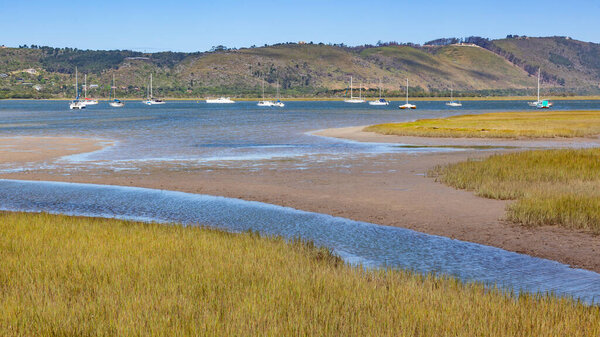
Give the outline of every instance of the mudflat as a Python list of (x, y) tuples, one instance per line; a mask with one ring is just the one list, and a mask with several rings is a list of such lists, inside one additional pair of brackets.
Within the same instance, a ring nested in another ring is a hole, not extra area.
[(508, 151), (504, 149), (482, 150), (459, 149), (454, 151), (425, 153), (400, 153), (368, 156), (332, 161), (317, 162), (301, 169), (286, 161), (275, 162), (256, 170), (232, 166), (214, 167), (157, 163), (137, 163), (134, 171), (116, 171), (108, 167), (92, 166), (64, 170), (59, 167), (1, 174), (0, 178), (32, 180), (46, 180), (145, 187), (222, 196), (269, 203), (384, 225), (402, 227), (436, 235), (499, 247), (508, 250), (545, 258), (600, 272), (600, 237), (585, 232), (568, 230), (556, 227), (528, 228), (510, 223), (502, 220), (507, 202), (476, 197), (473, 193), (448, 187), (426, 176), (428, 171), (435, 166)]
[(64, 156), (95, 151), (99, 150), (108, 145), (109, 142), (97, 139), (68, 137), (31, 137), (24, 136), (20, 137), (0, 137), (0, 164), (19, 164), (35, 162), (41, 162), (56, 159)]

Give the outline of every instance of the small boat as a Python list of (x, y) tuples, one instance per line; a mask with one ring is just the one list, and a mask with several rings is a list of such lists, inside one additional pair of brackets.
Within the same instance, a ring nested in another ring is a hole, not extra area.
[(409, 86), (408, 77), (406, 80), (406, 102), (404, 105), (400, 105), (399, 108), (402, 109), (416, 109), (416, 105), (410, 104), (408, 101), (408, 90)]
[(553, 104), (550, 102), (546, 100), (542, 100), (544, 101), (540, 101), (536, 106), (536, 108), (541, 109), (547, 109), (551, 108)]
[(452, 88), (450, 89), (451, 93), (451, 99), (448, 103), (447, 101), (446, 104), (447, 106), (456, 107), (462, 107), (462, 103), (454, 101), (453, 98), (453, 90)]
[[(123, 107), (124, 105), (124, 103), (118, 99), (116, 97), (116, 89), (114, 77), (114, 73), (113, 75), (112, 86), (113, 100), (109, 102), (109, 105), (113, 107)], [(109, 101), (111, 97), (110, 96), (110, 90), (109, 93)]]
[(284, 103), (280, 101), (279, 88), (279, 81), (277, 81), (277, 99), (273, 104), (273, 106), (278, 107), (285, 107), (285, 105)]
[(263, 107), (284, 107), (285, 105), (284, 103), (280, 101), (279, 96), (279, 82), (277, 82), (277, 100), (275, 101), (269, 101), (265, 100), (264, 89), (264, 78), (263, 81), (262, 86), (263, 94), (262, 98), (263, 100), (258, 102), (257, 105)]
[(76, 98), (72, 101), (70, 102), (69, 107), (70, 109), (75, 110), (80, 110), (86, 108), (86, 107), (85, 103), (80, 100), (79, 101), (78, 81), (77, 77), (78, 79), (77, 66), (76, 69), (76, 74), (75, 91), (76, 95), (75, 96)]
[(259, 101), (257, 104), (257, 106), (266, 107), (270, 107), (274, 106), (274, 102), (270, 101)]
[(87, 97), (87, 74), (84, 74), (84, 98), (83, 102), (86, 106), (89, 105), (97, 105), (98, 103), (98, 101), (94, 99), (90, 98)]
[(265, 85), (264, 76), (262, 79), (262, 100), (257, 103), (257, 106), (264, 107), (272, 107), (274, 102), (265, 100)]
[(143, 101), (144, 104), (148, 105), (152, 105), (165, 104), (166, 102), (162, 100), (153, 98), (153, 93), (152, 82), (153, 84), (152, 77), (152, 72), (150, 76), (150, 81), (149, 92), (147, 100)]
[(232, 100), (231, 101), (230, 97), (219, 97), (221, 98), (214, 99), (208, 98), (206, 99), (206, 103), (213, 104), (232, 104), (236, 102)]
[(370, 101), (369, 104), (369, 105), (380, 106), (385, 106), (389, 105), (389, 102), (382, 98), (382, 93), (381, 80), (380, 78), (379, 89), (379, 99), (374, 101)]
[(528, 106), (535, 107), (539, 109), (547, 109), (553, 106), (553, 103), (546, 100), (547, 101), (542, 101), (540, 98), (540, 84), (541, 72), (541, 68), (538, 69), (537, 90), (537, 100), (533, 102), (528, 102)]
[[(355, 98), (353, 95), (353, 79), (351, 75), (350, 82), (350, 91), (351, 95), (349, 99), (345, 99), (344, 102), (349, 103), (363, 103), (366, 101), (362, 99), (361, 94), (360, 94), (359, 98)], [(362, 89), (362, 88), (363, 87), (359, 88)], [(361, 90), (360, 91), (361, 93)]]

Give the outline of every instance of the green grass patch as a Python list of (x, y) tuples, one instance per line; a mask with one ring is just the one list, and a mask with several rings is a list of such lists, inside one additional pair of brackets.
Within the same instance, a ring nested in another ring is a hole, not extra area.
[(390, 135), (430, 137), (466, 137), (489, 138), (535, 138), (558, 137), (582, 137), (600, 134), (600, 111), (531, 111), (525, 112), (490, 113), (475, 115), (465, 115), (436, 119), (425, 119), (403, 123), (390, 123), (370, 126), (365, 128), (364, 131)]
[(558, 225), (569, 228), (585, 230), (600, 234), (600, 149), (566, 149), (564, 150), (544, 150), (530, 151), (508, 154), (494, 155), (482, 160), (472, 160), (436, 168), (429, 173), (446, 184), (457, 188), (471, 190), (480, 196), (497, 199), (516, 199), (517, 201), (508, 206), (507, 215), (509, 220), (531, 226)]
[(346, 265), (328, 251), (303, 242), (287, 242), (278, 238), (265, 238), (251, 233), (231, 234), (202, 228), (128, 222), (107, 219), (81, 218), (44, 214), (0, 213), (0, 336), (120, 336), (143, 335), (287, 336), (295, 335), (334, 336), (396, 336), (407, 335), (430, 336), (462, 335), (515, 336), (595, 336), (600, 334), (600, 308), (586, 306), (571, 300), (544, 295), (510, 295), (475, 284), (464, 284), (456, 279), (416, 275), (408, 272), (388, 270), (366, 270)]

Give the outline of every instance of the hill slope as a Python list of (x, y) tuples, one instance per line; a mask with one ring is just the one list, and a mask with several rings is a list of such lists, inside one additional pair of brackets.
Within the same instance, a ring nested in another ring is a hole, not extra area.
[(245, 97), (259, 96), (262, 79), (266, 81), (268, 94), (273, 94), (276, 83), (280, 84), (283, 94), (289, 96), (343, 96), (346, 92), (350, 76), (354, 76), (355, 88), (361, 85), (374, 95), (380, 79), (388, 95), (403, 95), (405, 78), (410, 78), (411, 92), (415, 95), (446, 95), (451, 87), (460, 94), (531, 94), (535, 85), (538, 66), (542, 68), (543, 85), (546, 91), (581, 93), (597, 93), (600, 80), (600, 45), (559, 37), (537, 38), (518, 38), (485, 40), (477, 45), (418, 46), (406, 45), (369, 46), (352, 48), (319, 44), (282, 44), (257, 48), (248, 48), (201, 53), (145, 53), (129, 51), (94, 51), (65, 48), (0, 48), (0, 97), (73, 97), (74, 71), (77, 65), (80, 74), (88, 73), (88, 83), (100, 85), (91, 95), (106, 97), (114, 73), (120, 97), (141, 97), (145, 95), (149, 74), (154, 73), (154, 85), (157, 95), (175, 97), (199, 97), (224, 94)]

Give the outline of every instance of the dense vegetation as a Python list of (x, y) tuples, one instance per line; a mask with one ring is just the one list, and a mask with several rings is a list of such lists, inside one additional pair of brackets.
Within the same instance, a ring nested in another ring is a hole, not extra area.
[(256, 97), (260, 95), (261, 80), (265, 78), (269, 96), (275, 96), (275, 86), (279, 83), (282, 95), (290, 97), (312, 97), (347, 96), (349, 76), (354, 76), (355, 88), (362, 85), (367, 96), (377, 96), (377, 87), (380, 79), (386, 96), (404, 96), (404, 78), (410, 78), (411, 96), (449, 96), (449, 89), (453, 88), (456, 96), (532, 95), (536, 84), (535, 75), (541, 66), (545, 94), (566, 95), (580, 94), (591, 95), (600, 93), (600, 45), (573, 40), (563, 37), (535, 38), (510, 36), (506, 39), (492, 40), (479, 37), (437, 39), (422, 46), (416, 44), (391, 42), (353, 47), (339, 45), (285, 43), (269, 46), (234, 49), (216, 45), (209, 52), (187, 53), (164, 52), (158, 53), (146, 53), (124, 50), (101, 51), (35, 46), (16, 48), (0, 48), (0, 98), (21, 97), (74, 97), (74, 68), (78, 68), (80, 74), (87, 74), (89, 82), (100, 86), (89, 94), (98, 97), (106, 97), (114, 73), (120, 97), (141, 97), (145, 95), (149, 74), (155, 73), (155, 91), (157, 96), (180, 97), (201, 97), (219, 95), (229, 95), (239, 97)]
[(581, 149), (577, 150), (541, 150), (491, 156), (484, 160), (474, 160), (437, 168), (432, 173), (445, 183), (458, 188), (472, 190), (480, 196), (497, 199), (516, 199), (517, 201), (508, 205), (507, 216), (509, 220), (529, 226), (559, 225), (568, 228), (586, 230), (600, 235), (600, 173), (600, 149)]
[(600, 308), (544, 295), (511, 295), (476, 284), (464, 284), (452, 278), (416, 275), (409, 272), (389, 270), (367, 270), (346, 265), (328, 251), (303, 242), (287, 242), (277, 238), (266, 238), (253, 234), (232, 234), (194, 227), (137, 223), (105, 219), (80, 218), (43, 214), (1, 213), (0, 221), (0, 336), (167, 336), (213, 335), (218, 336), (289, 336), (294, 335), (335, 336), (596, 336), (600, 334)]

